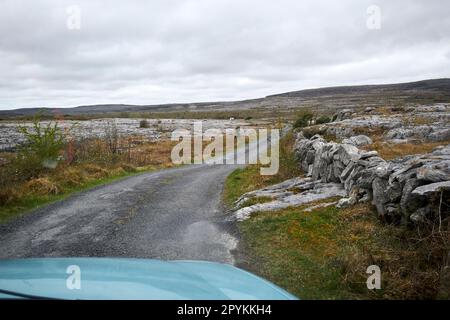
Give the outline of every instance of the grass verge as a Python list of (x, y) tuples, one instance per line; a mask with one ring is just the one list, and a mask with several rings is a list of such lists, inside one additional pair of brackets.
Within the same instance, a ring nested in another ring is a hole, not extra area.
[[(334, 207), (321, 208), (311, 212), (303, 212), (304, 207), (290, 208), (275, 212), (264, 212), (256, 214), (238, 225), (248, 252), (252, 271), (270, 280), (303, 299), (425, 299), (436, 298), (439, 294), (439, 278), (437, 264), (430, 260), (430, 254), (426, 242), (413, 240), (417, 238), (412, 231), (382, 224), (377, 220), (371, 206), (366, 204), (360, 204), (346, 209), (338, 209)], [(381, 290), (368, 290), (366, 284), (367, 277), (366, 270), (369, 265), (377, 265), (381, 268), (382, 276)]]
[(237, 169), (230, 174), (225, 182), (223, 197), (225, 204), (232, 206), (235, 201), (244, 193), (278, 183), (290, 178), (300, 176), (302, 173), (297, 163), (294, 155), (292, 151), (294, 146), (295, 138), (294, 134), (291, 131), (280, 140), (280, 157), (279, 170), (276, 175), (272, 175), (264, 176), (260, 174), (260, 165), (250, 165), (241, 169)]

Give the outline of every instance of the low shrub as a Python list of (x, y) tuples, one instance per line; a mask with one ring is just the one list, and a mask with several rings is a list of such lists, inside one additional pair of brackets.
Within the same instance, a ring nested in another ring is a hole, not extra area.
[(139, 124), (139, 128), (148, 128), (150, 127), (150, 123), (145, 119), (141, 120), (140, 120)]
[(316, 119), (315, 124), (322, 124), (331, 122), (331, 121), (330, 117), (326, 116), (320, 116), (320, 117)]
[(321, 135), (325, 135), (327, 129), (320, 126), (311, 126), (303, 129), (302, 132), (305, 138), (309, 139), (315, 135), (317, 134)]
[(307, 111), (304, 111), (299, 114), (298, 115), (293, 125), (294, 128), (300, 128), (307, 127), (314, 116), (311, 112)]

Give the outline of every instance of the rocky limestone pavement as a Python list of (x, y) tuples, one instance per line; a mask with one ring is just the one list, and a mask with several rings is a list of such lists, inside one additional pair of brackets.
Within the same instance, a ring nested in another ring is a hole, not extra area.
[(356, 135), (358, 136), (353, 136), (342, 141), (343, 144), (350, 144), (356, 146), (362, 146), (372, 144), (373, 142), (371, 138), (365, 135)]
[[(311, 202), (337, 196), (343, 197), (347, 194), (341, 184), (331, 182), (325, 183), (309, 178), (293, 178), (272, 186), (247, 193), (241, 196), (236, 202), (234, 210), (234, 215), (237, 220), (241, 221), (247, 219), (252, 213), (262, 211), (273, 211), (293, 206), (297, 206)], [(241, 208), (248, 200), (267, 196), (273, 200), (263, 203), (259, 203)], [(323, 206), (331, 205), (326, 203), (317, 205), (314, 207)]]
[(387, 141), (394, 143), (401, 143), (408, 142), (412, 140), (429, 141), (448, 141), (450, 138), (450, 104), (433, 104), (429, 105), (420, 105), (400, 107), (390, 107), (390, 114), (385, 114), (379, 112), (378, 108), (369, 107), (359, 112), (355, 109), (342, 109), (333, 116), (333, 122), (322, 125), (316, 128), (316, 132), (325, 135), (332, 135), (339, 139), (353, 138), (358, 132), (370, 130), (386, 131), (384, 138)]
[(339, 110), (333, 117), (333, 121), (341, 121), (343, 120), (352, 118), (355, 112), (353, 109), (347, 108), (345, 109)]
[(431, 125), (411, 126), (396, 128), (389, 130), (385, 135), (386, 140), (392, 140), (397, 141), (401, 140), (408, 141), (408, 139), (417, 139), (431, 141), (441, 141), (450, 140), (450, 127), (441, 123)]
[[(108, 131), (116, 130), (118, 135), (122, 137), (130, 137), (137, 136), (145, 138), (151, 141), (170, 138), (173, 131), (180, 129), (191, 131), (194, 123), (200, 121), (195, 119), (143, 119), (122, 118), (96, 119), (82, 121), (68, 120), (58, 120), (58, 126), (66, 132), (68, 132), (70, 137), (79, 140), (90, 138), (103, 138)], [(25, 142), (25, 138), (18, 128), (19, 124), (33, 131), (32, 127), (33, 123), (29, 121), (21, 123), (17, 121), (6, 121), (0, 123), (0, 151), (14, 151), (17, 146)], [(224, 120), (206, 119), (201, 121), (203, 130), (213, 129), (217, 129), (223, 132), (227, 129), (246, 128), (259, 127), (259, 125), (253, 126), (253, 124), (243, 120)], [(140, 128), (140, 120), (146, 120), (149, 128)], [(48, 125), (50, 121), (44, 121), (40, 122), (44, 126)]]
[(337, 117), (336, 121), (322, 125), (317, 131), (323, 134), (335, 136), (336, 138), (341, 139), (350, 138), (356, 135), (361, 129), (368, 130), (374, 130), (378, 129), (387, 130), (398, 128), (403, 126), (403, 120), (401, 115), (384, 116), (383, 115), (362, 114), (364, 115), (357, 115), (349, 118), (345, 117), (341, 120), (338, 120), (343, 117)]

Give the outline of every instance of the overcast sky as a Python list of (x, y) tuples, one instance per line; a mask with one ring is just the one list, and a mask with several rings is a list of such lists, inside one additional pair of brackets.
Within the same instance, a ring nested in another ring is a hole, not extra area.
[[(153, 104), (161, 103), (230, 100), (261, 97), (271, 94), (308, 88), (338, 85), (401, 82), (433, 78), (450, 77), (450, 0), (367, 1), (243, 0), (125, 0), (92, 1), (0, 0), (0, 109), (49, 106), (59, 107), (106, 103)], [(381, 11), (381, 20), (377, 19), (378, 7)]]

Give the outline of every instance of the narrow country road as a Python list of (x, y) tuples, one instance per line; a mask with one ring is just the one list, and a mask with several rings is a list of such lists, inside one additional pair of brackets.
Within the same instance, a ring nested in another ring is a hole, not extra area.
[(190, 165), (188, 166), (130, 177), (120, 181), (80, 193), (40, 209), (0, 226), (0, 258), (93, 256), (98, 257), (133, 257), (163, 259), (196, 259), (230, 263), (234, 262), (233, 253), (238, 241), (234, 233), (234, 223), (227, 218), (221, 205), (221, 195), (225, 178), (238, 166), (232, 165)]

